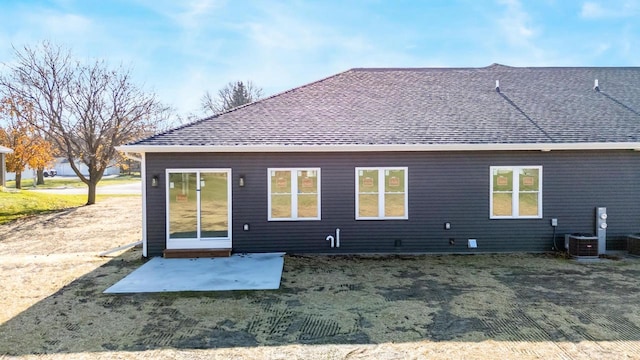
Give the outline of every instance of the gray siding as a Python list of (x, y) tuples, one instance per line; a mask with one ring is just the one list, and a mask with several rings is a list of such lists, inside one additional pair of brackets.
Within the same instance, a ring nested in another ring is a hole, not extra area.
[[(640, 180), (640, 153), (629, 151), (568, 151), (532, 152), (450, 152), (396, 153), (299, 153), (283, 154), (261, 153), (201, 154), (146, 154), (147, 187), (152, 176), (158, 175), (161, 181), (158, 188), (147, 188), (148, 256), (160, 256), (165, 246), (165, 168), (231, 168), (233, 179), (233, 252), (262, 252), (283, 251), (296, 253), (467, 252), (467, 238), (475, 238), (478, 242), (477, 252), (538, 252), (551, 250), (553, 229), (550, 225), (550, 218), (558, 218), (558, 244), (562, 243), (561, 235), (568, 232), (594, 232), (595, 206), (607, 206), (609, 215), (608, 249), (622, 248), (624, 235), (640, 231), (640, 202), (637, 197)], [(322, 186), (322, 221), (267, 222), (267, 171), (268, 167), (320, 167)], [(498, 165), (543, 165), (543, 218), (528, 220), (489, 220), (489, 167)], [(361, 166), (408, 166), (409, 220), (355, 220), (355, 168)], [(336, 228), (341, 228), (341, 248), (332, 250), (325, 238), (334, 233)], [(237, 186), (240, 174), (246, 177), (246, 187)], [(451, 222), (451, 230), (444, 230), (444, 222)], [(250, 223), (250, 231), (243, 231), (242, 226)]]

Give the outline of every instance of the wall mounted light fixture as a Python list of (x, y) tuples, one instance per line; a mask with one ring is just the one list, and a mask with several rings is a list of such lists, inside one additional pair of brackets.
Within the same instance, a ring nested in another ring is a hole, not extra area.
[(156, 175), (154, 175), (151, 180), (151, 186), (154, 187), (158, 187), (159, 183), (159, 177)]
[(239, 178), (239, 187), (244, 187), (245, 185), (245, 176), (243, 175), (242, 174)]

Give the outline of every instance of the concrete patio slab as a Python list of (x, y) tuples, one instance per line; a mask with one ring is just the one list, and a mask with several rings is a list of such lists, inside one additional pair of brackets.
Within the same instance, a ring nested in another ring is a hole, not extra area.
[(120, 281), (103, 292), (108, 294), (158, 292), (251, 290), (264, 290), (279, 289), (284, 261), (284, 253), (256, 253), (254, 254), (235, 254), (226, 258), (171, 259), (159, 258), (153, 258)]

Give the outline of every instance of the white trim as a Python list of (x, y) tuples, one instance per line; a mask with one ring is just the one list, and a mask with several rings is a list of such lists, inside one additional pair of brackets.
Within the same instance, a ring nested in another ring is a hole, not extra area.
[(162, 153), (203, 153), (210, 152), (217, 153), (240, 152), (368, 152), (435, 151), (543, 151), (568, 150), (633, 150), (640, 151), (640, 142), (586, 142), (582, 143), (524, 143), (502, 144), (402, 144), (380, 145), (259, 145), (200, 145), (196, 146), (182, 145), (155, 146), (147, 145), (125, 145), (116, 147), (117, 151), (143, 153), (147, 152)]
[[(165, 170), (165, 197), (166, 209), (165, 214), (166, 244), (166, 249), (205, 249), (232, 248), (232, 185), (233, 181), (231, 168), (169, 168)], [(169, 176), (170, 173), (196, 173), (196, 184), (197, 226), (196, 230), (197, 234), (196, 238), (188, 238), (170, 239), (170, 230), (169, 213), (170, 209), (169, 192), (170, 187)], [(205, 238), (201, 236), (201, 173), (227, 173), (227, 203), (228, 208), (227, 219), (228, 225), (226, 237), (218, 238)]]
[(140, 158), (141, 166), (141, 175), (142, 183), (141, 181), (142, 190), (141, 188), (142, 202), (142, 256), (146, 258), (148, 255), (147, 230), (147, 202), (146, 179), (146, 157), (144, 153), (142, 153)]
[[(408, 191), (408, 167), (355, 167), (355, 220), (408, 220), (408, 198), (409, 200)], [(384, 172), (388, 170), (404, 170), (404, 216), (398, 217), (393, 217), (385, 216), (385, 181), (386, 175)], [(360, 170), (378, 171), (378, 217), (365, 217), (359, 216), (359, 172)]]
[[(543, 167), (540, 165), (533, 165), (529, 166), (490, 166), (489, 177), (490, 184), (489, 195), (489, 219), (541, 219), (543, 216), (543, 206), (542, 202), (543, 198)], [(522, 169), (538, 169), (539, 173), (539, 187), (537, 196), (538, 206), (538, 214), (534, 216), (521, 216), (517, 215), (519, 212), (519, 197), (520, 193), (519, 188), (519, 171)], [(493, 173), (495, 169), (503, 169), (513, 171), (512, 182), (512, 216), (497, 216), (493, 215)]]
[[(298, 168), (268, 168), (267, 171), (268, 200), (267, 209), (267, 217), (268, 221), (316, 221), (321, 220), (321, 168), (308, 168), (300, 167)], [(291, 197), (291, 218), (273, 218), (271, 212), (271, 201), (272, 197), (271, 188), (272, 188), (271, 175), (272, 171), (290, 171), (291, 191), (290, 195)], [(317, 180), (316, 179), (317, 187), (316, 193), (317, 201), (317, 217), (298, 217), (297, 211), (298, 191), (298, 173), (300, 171), (315, 171)]]

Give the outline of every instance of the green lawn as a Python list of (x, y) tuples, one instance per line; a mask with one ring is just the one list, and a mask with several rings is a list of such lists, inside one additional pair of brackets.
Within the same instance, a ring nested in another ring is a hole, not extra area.
[[(52, 189), (64, 187), (85, 187), (87, 186), (76, 177), (56, 177), (52, 178), (44, 178), (45, 185), (37, 185), (37, 189)], [(126, 175), (123, 175), (113, 178), (102, 179), (97, 185), (101, 186), (140, 182), (140, 176)], [(25, 189), (33, 187), (33, 178), (23, 178), (21, 182), (22, 188)], [(15, 181), (6, 181), (6, 187), (14, 189), (15, 187)]]
[[(4, 192), (0, 191), (0, 225), (23, 217), (60, 210), (82, 206), (87, 203), (87, 194), (70, 195), (48, 194), (28, 191)], [(98, 195), (96, 201), (106, 198), (107, 196)], [(108, 195), (111, 196), (122, 196), (120, 195)]]

